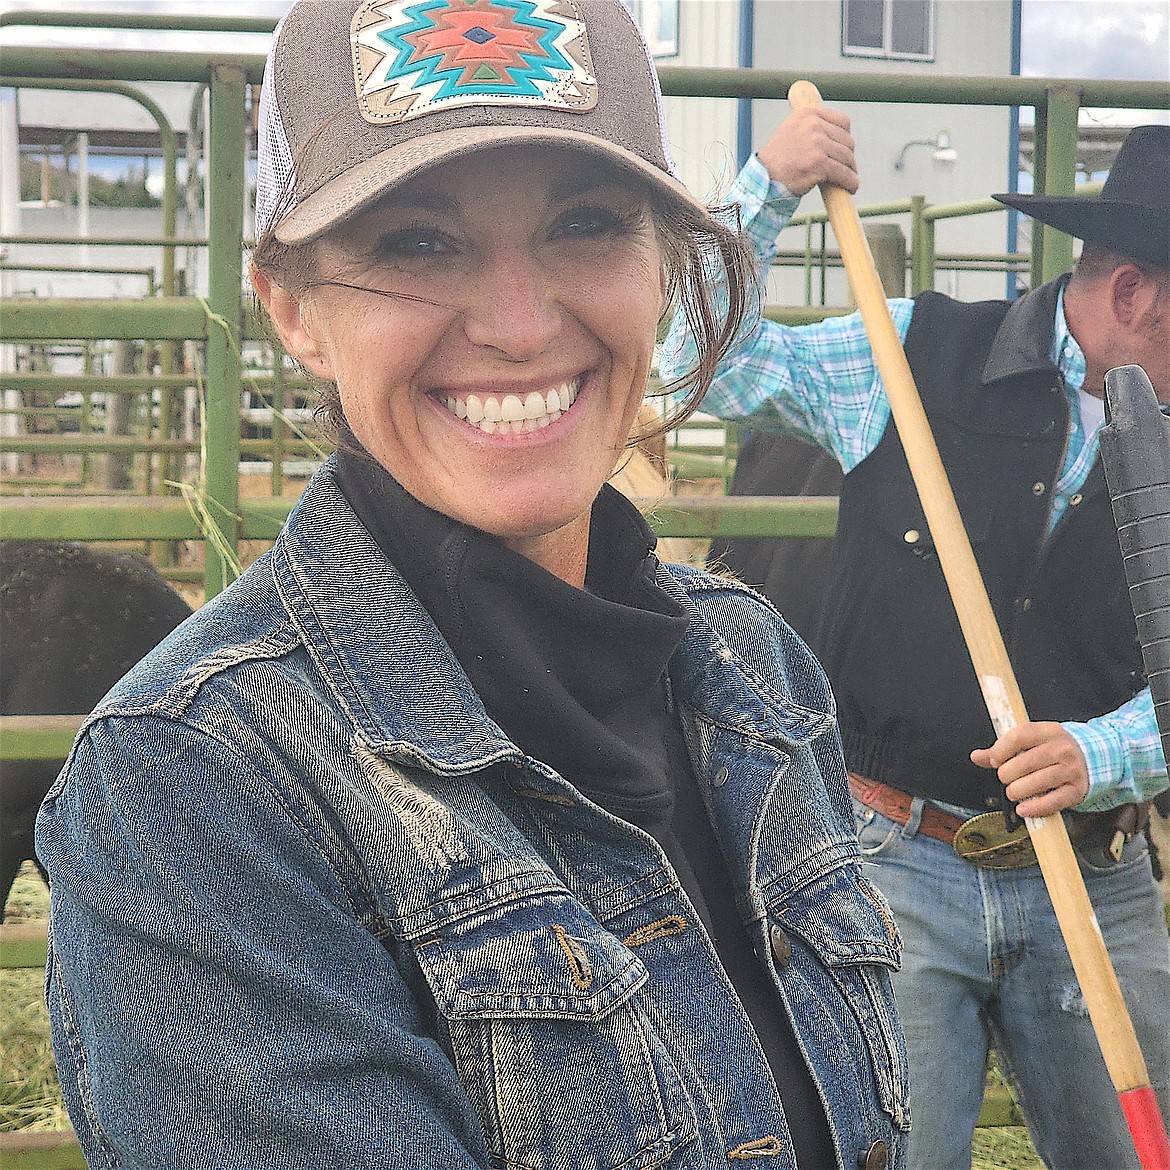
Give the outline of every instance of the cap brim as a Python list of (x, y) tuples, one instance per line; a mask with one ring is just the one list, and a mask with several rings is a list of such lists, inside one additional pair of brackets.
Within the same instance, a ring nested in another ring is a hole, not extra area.
[(1170, 215), (1141, 204), (1076, 196), (1052, 196), (1005, 193), (993, 195), (994, 199), (1039, 221), (1083, 240), (1098, 243), (1122, 254), (1163, 266), (1170, 265)]
[(439, 131), (403, 142), (357, 165), (311, 194), (283, 216), (274, 231), (278, 240), (289, 245), (307, 243), (359, 214), (392, 190), (438, 166), (479, 151), (517, 145), (570, 147), (611, 163), (677, 203), (710, 219), (709, 210), (681, 181), (631, 151), (588, 134), (562, 129), (503, 126), (476, 126)]

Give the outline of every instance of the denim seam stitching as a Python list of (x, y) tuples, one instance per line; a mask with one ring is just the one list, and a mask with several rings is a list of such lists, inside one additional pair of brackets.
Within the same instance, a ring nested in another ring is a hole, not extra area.
[(57, 994), (64, 1016), (65, 1029), (70, 1051), (77, 1068), (78, 1094), (91, 1135), (105, 1154), (109, 1167), (118, 1167), (122, 1165), (115, 1150), (111, 1147), (94, 1109), (89, 1082), (89, 1062), (59, 965), (54, 959), (57, 970)]

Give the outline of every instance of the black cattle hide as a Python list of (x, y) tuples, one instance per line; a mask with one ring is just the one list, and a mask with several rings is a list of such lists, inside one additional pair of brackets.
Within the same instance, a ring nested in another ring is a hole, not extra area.
[[(138, 555), (104, 552), (69, 542), (0, 542), (0, 642), (4, 666), (0, 676), (0, 714), (84, 714), (92, 710), (111, 686), (191, 612), (190, 606), (165, 582), (148, 560)], [(34, 857), (33, 830), (38, 807), (61, 767), (62, 760), (0, 762), (0, 922), (11, 886), (22, 861)]]

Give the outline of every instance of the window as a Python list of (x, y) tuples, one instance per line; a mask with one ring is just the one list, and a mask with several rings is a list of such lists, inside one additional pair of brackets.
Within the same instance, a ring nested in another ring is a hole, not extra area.
[(679, 51), (678, 42), (679, 0), (623, 0), (639, 26), (653, 56), (657, 58), (677, 55)]
[(842, 0), (842, 55), (856, 56), (934, 60), (934, 0)]

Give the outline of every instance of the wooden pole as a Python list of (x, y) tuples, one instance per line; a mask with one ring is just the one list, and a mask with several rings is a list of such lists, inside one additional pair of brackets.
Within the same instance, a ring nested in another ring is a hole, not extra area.
[[(858, 308), (862, 317), (974, 668), (997, 736), (1029, 718), (976, 561), (892, 317), (852, 197), (842, 188), (822, 183), (821, 190)], [(1146, 1170), (1170, 1170), (1170, 1152), (1142, 1053), (1061, 815), (1025, 819), (1054, 909), (1110, 1076)], [(796, 81), (787, 95), (794, 110), (821, 105), (820, 92), (808, 81)], [(1161, 1145), (1149, 1133), (1151, 1112), (1161, 1131)], [(1141, 1135), (1134, 1127), (1140, 1113)]]

